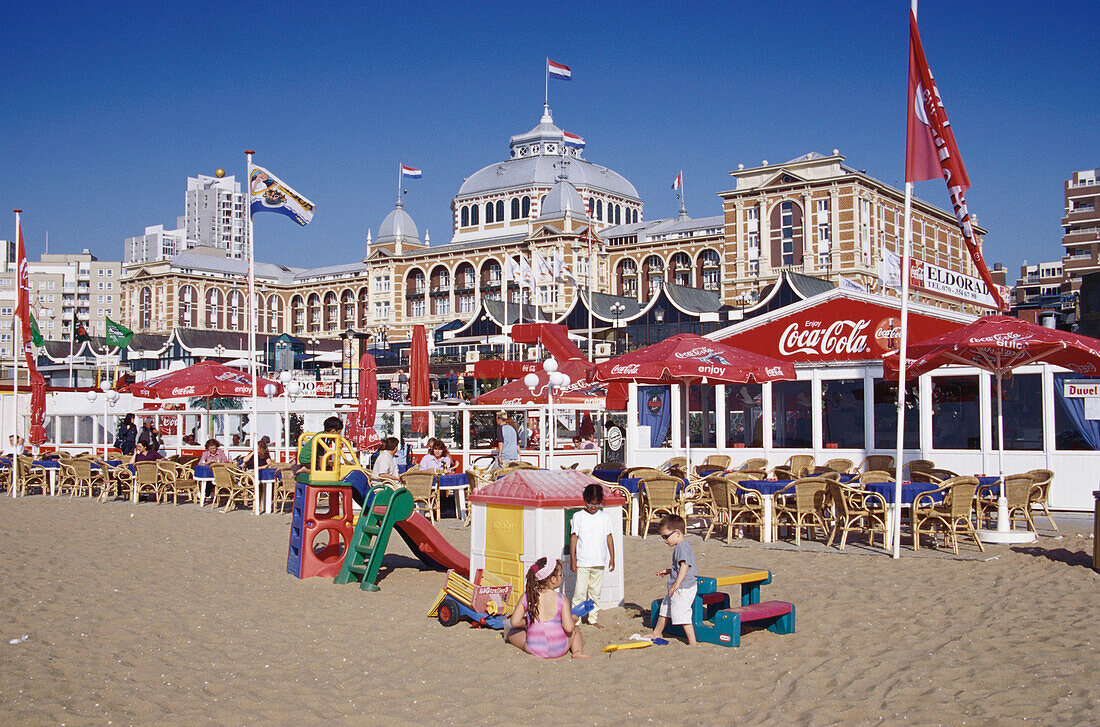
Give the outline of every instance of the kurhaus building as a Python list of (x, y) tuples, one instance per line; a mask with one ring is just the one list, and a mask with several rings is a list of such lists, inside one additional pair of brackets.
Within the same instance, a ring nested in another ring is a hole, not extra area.
[[(367, 246), (363, 260), (313, 269), (257, 263), (259, 334), (331, 339), (351, 330), (368, 335), (378, 345), (396, 346), (410, 338), (412, 325), (423, 324), (430, 330), (469, 319), (481, 310), (480, 300), (507, 300), (514, 319), (521, 297), (552, 321), (567, 315), (590, 290), (649, 303), (663, 284), (694, 288), (714, 293), (717, 307), (732, 310), (754, 303), (786, 270), (835, 282), (843, 275), (869, 289), (877, 289), (883, 250), (901, 254), (903, 192), (844, 165), (842, 155), (808, 154), (786, 163), (734, 170), (735, 188), (721, 193), (723, 215), (692, 219), (682, 207), (678, 218), (645, 221), (642, 202), (632, 184), (619, 173), (584, 159), (582, 142), (565, 134), (545, 106), (537, 127), (511, 138), (508, 159), (487, 166), (467, 178), (452, 201), (453, 227), (451, 243), (430, 246), (399, 198)], [(238, 332), (247, 330), (245, 261), (228, 257), (222, 249), (197, 247), (170, 259), (127, 266), (123, 288), (124, 323), (138, 333), (165, 334), (177, 328)], [(975, 274), (952, 214), (914, 199), (914, 257), (965, 275)], [(507, 256), (532, 259), (532, 252), (552, 264), (556, 259), (573, 273), (581, 289), (548, 275), (538, 277), (533, 291), (506, 280)], [(977, 310), (962, 303), (943, 306)]]

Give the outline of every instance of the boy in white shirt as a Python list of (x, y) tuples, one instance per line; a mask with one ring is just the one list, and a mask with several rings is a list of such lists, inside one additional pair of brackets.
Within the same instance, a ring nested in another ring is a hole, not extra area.
[(588, 623), (599, 628), (604, 628), (597, 623), (598, 608), (606, 562), (607, 572), (614, 572), (615, 558), (611, 518), (602, 510), (603, 490), (601, 485), (593, 483), (586, 486), (583, 492), (585, 509), (574, 513), (571, 520), (570, 555), (571, 568), (576, 574), (576, 583), (573, 595), (573, 604), (591, 598), (597, 605), (588, 613)]

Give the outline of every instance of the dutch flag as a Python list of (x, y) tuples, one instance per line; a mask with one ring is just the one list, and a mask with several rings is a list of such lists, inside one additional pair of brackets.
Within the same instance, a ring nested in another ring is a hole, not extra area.
[(582, 149), (585, 147), (585, 142), (582, 137), (579, 136), (566, 131), (567, 132), (563, 132), (563, 141), (567, 147)]
[(422, 170), (414, 168), (401, 164), (400, 167), (400, 171), (402, 176), (410, 178), (417, 179), (422, 177)]
[(556, 78), (562, 80), (571, 80), (571, 71), (569, 67), (563, 64), (557, 63), (547, 58), (547, 71), (550, 77)]
[(682, 185), (682, 169), (676, 177), (672, 185), (672, 190), (679, 190)]

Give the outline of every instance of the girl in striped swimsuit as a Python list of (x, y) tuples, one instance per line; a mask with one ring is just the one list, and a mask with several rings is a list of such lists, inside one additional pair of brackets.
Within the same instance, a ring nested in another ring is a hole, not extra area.
[[(556, 658), (571, 652), (573, 658), (585, 657), (580, 631), (572, 614), (569, 600), (556, 591), (562, 586), (562, 567), (559, 561), (541, 558), (532, 565), (527, 574), (525, 592), (510, 618), (511, 628), (507, 635), (507, 641), (522, 650), (542, 658)], [(552, 609), (552, 616), (544, 620), (539, 618), (539, 613), (550, 614)]]

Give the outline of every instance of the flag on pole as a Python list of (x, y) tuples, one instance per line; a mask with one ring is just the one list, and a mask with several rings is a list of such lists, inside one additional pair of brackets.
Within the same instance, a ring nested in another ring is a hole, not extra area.
[(35, 318), (32, 313), (30, 316), (30, 340), (33, 344), (33, 346), (38, 347), (44, 346), (45, 342)]
[(555, 279), (555, 275), (552, 264), (544, 257), (536, 251), (532, 250), (532, 261), (536, 279), (540, 285), (547, 278), (552, 281)]
[(547, 72), (549, 77), (567, 81), (571, 80), (571, 70), (568, 66), (552, 61), (547, 56)]
[(566, 264), (564, 259), (560, 251), (555, 251), (553, 260), (554, 278), (556, 281), (569, 283), (575, 286), (578, 285), (577, 280)]
[(22, 342), (25, 350), (29, 350), (32, 339), (29, 271), (24, 241), (22, 233), (21, 223), (17, 217), (16, 263), (17, 277), (17, 296), (15, 312), (21, 323), (22, 329)]
[(521, 254), (518, 259), (518, 265), (520, 278), (517, 282), (531, 286), (535, 285), (535, 278), (532, 269), (525, 256)]
[(503, 277), (505, 282), (514, 282), (518, 283), (522, 282), (522, 277), (519, 265), (511, 255), (505, 255), (503, 270)]
[(265, 168), (249, 163), (248, 168), (248, 189), (250, 215), (263, 211), (269, 211), (284, 214), (303, 226), (311, 222), (315, 207), (314, 204), (302, 196)]
[(418, 179), (422, 177), (422, 169), (417, 169), (400, 163), (400, 174), (404, 177)]
[(682, 183), (682, 169), (675, 178), (671, 188), (674, 190), (678, 190), (681, 189)]
[(86, 329), (83, 323), (77, 320), (74, 313), (73, 325), (74, 331), (74, 340), (78, 342), (90, 342), (91, 338)]
[(124, 326), (113, 321), (108, 316), (106, 319), (106, 333), (105, 338), (108, 345), (114, 346), (121, 348), (127, 347), (135, 333)]
[(957, 220), (974, 265), (997, 306), (1003, 311), (1005, 304), (997, 287), (991, 277), (974, 235), (972, 223), (964, 195), (971, 185), (956, 144), (943, 102), (928, 65), (921, 42), (915, 14), (910, 10), (910, 48), (907, 117), (906, 182), (924, 181), (942, 176), (945, 180)]
[(575, 134), (563, 131), (563, 139), (565, 146), (572, 148), (582, 149), (585, 147), (586, 143), (583, 138)]

